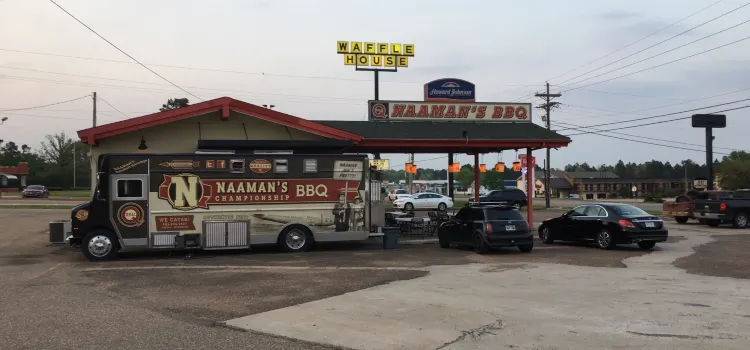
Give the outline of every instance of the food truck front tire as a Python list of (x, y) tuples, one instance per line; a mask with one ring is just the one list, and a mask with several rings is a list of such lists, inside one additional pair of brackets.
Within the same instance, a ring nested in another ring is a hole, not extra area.
[(110, 260), (115, 258), (120, 247), (117, 238), (111, 231), (104, 229), (95, 229), (88, 233), (81, 242), (81, 250), (86, 258), (91, 261), (101, 261)]
[(308, 228), (300, 225), (296, 225), (285, 228), (280, 234), (278, 240), (278, 244), (282, 251), (287, 252), (304, 252), (310, 250), (314, 242), (312, 234)]

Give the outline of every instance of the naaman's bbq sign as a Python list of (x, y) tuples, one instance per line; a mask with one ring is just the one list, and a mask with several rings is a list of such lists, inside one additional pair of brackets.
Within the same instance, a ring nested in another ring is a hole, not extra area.
[(431, 121), (448, 120), (482, 121), (489, 122), (531, 122), (531, 105), (526, 103), (480, 103), (468, 102), (464, 103), (456, 102), (440, 102), (386, 101), (369, 101), (369, 120), (374, 121), (408, 121), (427, 120)]
[(165, 175), (164, 180), (159, 187), (158, 198), (167, 200), (173, 208), (181, 210), (190, 210), (198, 208), (208, 209), (210, 205), (236, 205), (286, 203), (308, 203), (335, 202), (339, 200), (340, 194), (346, 193), (347, 202), (353, 200), (358, 194), (359, 181), (354, 181), (330, 179), (285, 179), (281, 180), (263, 179), (203, 179), (193, 174), (182, 174), (178, 175)]

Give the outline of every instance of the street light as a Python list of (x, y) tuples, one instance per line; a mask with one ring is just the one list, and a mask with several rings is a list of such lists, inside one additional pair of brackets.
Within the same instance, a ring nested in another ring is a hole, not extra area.
[(272, 109), (276, 106), (274, 105), (267, 105), (265, 104), (261, 106), (265, 107), (264, 108)]

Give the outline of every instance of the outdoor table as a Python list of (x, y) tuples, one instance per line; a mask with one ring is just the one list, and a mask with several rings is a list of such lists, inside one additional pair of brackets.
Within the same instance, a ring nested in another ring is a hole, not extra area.
[[(402, 223), (411, 222), (413, 218), (411, 217), (405, 218), (401, 217), (403, 218), (395, 218), (395, 220)], [(425, 223), (430, 222), (430, 218), (426, 217), (418, 218), (423, 220)]]
[(406, 212), (390, 212), (390, 215), (391, 213), (394, 217), (401, 216), (405, 216), (409, 214)]

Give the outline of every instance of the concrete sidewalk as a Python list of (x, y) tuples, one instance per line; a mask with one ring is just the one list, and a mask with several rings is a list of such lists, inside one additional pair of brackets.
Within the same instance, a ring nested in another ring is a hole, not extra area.
[(671, 235), (684, 235), (687, 239), (675, 244), (661, 245), (651, 254), (625, 260), (628, 268), (619, 269), (547, 264), (481, 264), (427, 268), (431, 275), (422, 278), (396, 282), (308, 303), (226, 321), (228, 326), (297, 339), (357, 349), (498, 349), (504, 346), (519, 349), (593, 349), (616, 348), (643, 349), (746, 349), (750, 335), (750, 282), (746, 280), (690, 275), (671, 265), (675, 259), (692, 254), (694, 247), (712, 241), (709, 235), (722, 233), (672, 229)]

